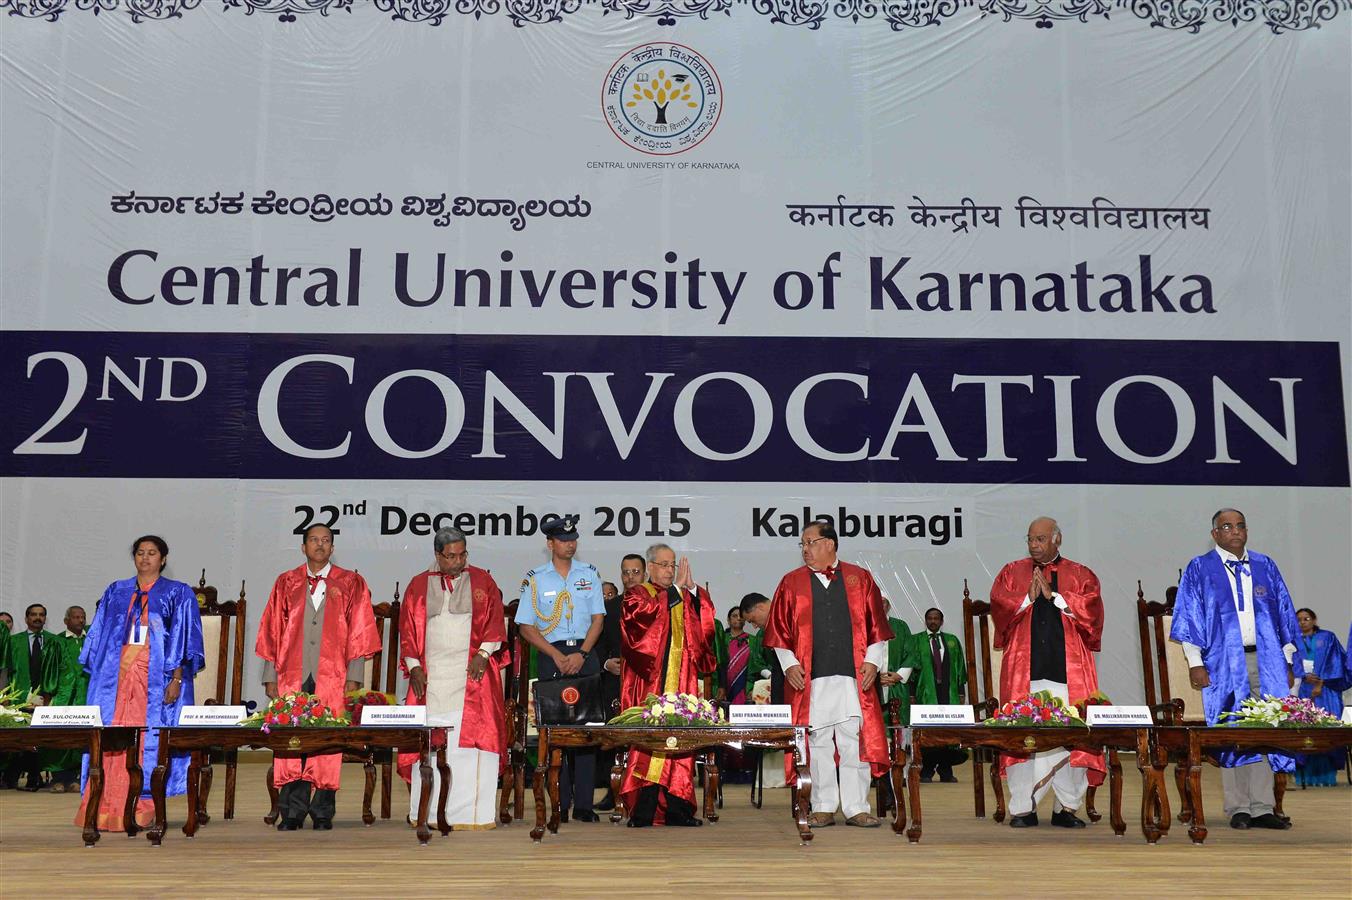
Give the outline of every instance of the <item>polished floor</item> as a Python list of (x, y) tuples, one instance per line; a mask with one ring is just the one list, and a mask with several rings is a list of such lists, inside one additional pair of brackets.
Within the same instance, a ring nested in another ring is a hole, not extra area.
[[(522, 823), (483, 832), (457, 832), (421, 848), (402, 818), (363, 827), (359, 818), (361, 769), (349, 765), (333, 832), (276, 833), (260, 822), (267, 807), (262, 765), (242, 765), (237, 819), (220, 820), (220, 769), (210, 810), (216, 817), (190, 842), (180, 832), (184, 811), (181, 798), (170, 802), (170, 829), (161, 848), (113, 833), (86, 850), (72, 822), (77, 796), (0, 791), (0, 898), (210, 896), (353, 897), (525, 897), (668, 896), (943, 898), (994, 895), (1237, 897), (1242, 896), (1325, 896), (1352, 883), (1352, 786), (1288, 792), (1286, 810), (1296, 824), (1290, 831), (1231, 831), (1221, 819), (1216, 770), (1205, 773), (1211, 833), (1204, 846), (1193, 846), (1179, 823), (1154, 847), (1144, 844), (1138, 827), (1140, 780), (1127, 756), (1124, 809), (1129, 831), (1115, 838), (1105, 820), (1084, 830), (1070, 831), (1044, 826), (1018, 831), (973, 817), (969, 766), (958, 785), (924, 785), (924, 839), (916, 846), (889, 831), (838, 826), (820, 830), (811, 846), (800, 846), (787, 811), (786, 791), (768, 791), (763, 810), (751, 807), (746, 786), (729, 786), (721, 821), (696, 829), (626, 829), (605, 824), (567, 824), (541, 844), (532, 844)], [(396, 817), (408, 794), (396, 785)]]

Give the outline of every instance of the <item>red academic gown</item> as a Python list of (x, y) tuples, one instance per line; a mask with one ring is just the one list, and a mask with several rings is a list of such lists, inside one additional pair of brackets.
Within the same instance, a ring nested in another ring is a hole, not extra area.
[[(790, 649), (802, 665), (806, 683), (801, 692), (785, 682), (785, 697), (792, 708), (794, 724), (810, 725), (811, 676), (813, 643), (812, 569), (802, 566), (784, 575), (773, 596), (765, 632), (764, 647)], [(866, 649), (872, 644), (890, 640), (893, 636), (887, 617), (887, 606), (870, 572), (859, 566), (841, 560), (837, 577), (844, 579), (852, 629), (854, 665), (856, 671), (862, 666)], [(860, 759), (869, 763), (875, 777), (886, 772), (891, 763), (884, 731), (881, 706), (876, 685), (865, 691), (856, 680), (862, 719), (860, 734)], [(786, 777), (791, 784), (797, 780), (792, 760), (785, 756)]]
[[(457, 745), (499, 754), (500, 766), (505, 765), (507, 740), (505, 703), (503, 695), (501, 672), (510, 661), (510, 650), (506, 645), (506, 628), (501, 591), (488, 571), (474, 566), (466, 566), (472, 597), (470, 649), (465, 661), (467, 666), (484, 642), (499, 642), (503, 646), (490, 657), (483, 678), (479, 681), (467, 680), (463, 713)], [(423, 571), (411, 579), (403, 595), (399, 626), (401, 648), (400, 663), (405, 679), (410, 675), (405, 659), (415, 657), (426, 672), (426, 616), (428, 583), (437, 573)], [(411, 767), (418, 759), (417, 753), (400, 753), (398, 761), (398, 772), (405, 781), (411, 781)], [(423, 701), (409, 687), (404, 700), (405, 705), (417, 705)]]
[[(315, 692), (331, 709), (340, 712), (344, 709), (348, 665), (355, 659), (369, 657), (380, 649), (369, 588), (360, 574), (332, 565), (326, 580), (319, 670), (316, 674)], [(300, 690), (304, 676), (302, 638), (307, 595), (307, 569), (304, 565), (281, 574), (277, 579), (262, 614), (256, 645), (256, 655), (273, 663), (277, 671), (279, 694)], [(277, 787), (303, 778), (319, 789), (339, 789), (342, 754), (328, 754), (308, 757), (302, 769), (299, 759), (274, 759), (274, 781)]]
[[(666, 591), (646, 582), (629, 589), (621, 600), (621, 625), (624, 667), (621, 688), (621, 706), (625, 708), (641, 705), (648, 694), (662, 694), (668, 689), (664, 677), (671, 637), (671, 622)], [(683, 647), (675, 691), (698, 695), (700, 671), (709, 671), (716, 667), (713, 644), (715, 614), (708, 592), (702, 587), (697, 587), (698, 603), (683, 602)], [(621, 792), (626, 808), (632, 809), (639, 789), (658, 783), (670, 793), (695, 805), (693, 756), (666, 758), (656, 781), (638, 777), (637, 772), (649, 773), (653, 757), (648, 752), (631, 749)], [(663, 801), (654, 823), (662, 822)]]
[[(1099, 690), (1093, 653), (1101, 649), (1104, 615), (1099, 580), (1089, 568), (1063, 557), (1043, 567), (1044, 577), (1050, 584), (1052, 570), (1057, 574), (1057, 591), (1065, 601), (1072, 620), (1064, 622), (1067, 692), (1072, 705), (1084, 700)], [(1004, 651), (1001, 667), (999, 699), (1003, 702), (1021, 700), (1029, 695), (1032, 605), (1018, 611), (1026, 599), (1035, 563), (1030, 557), (1024, 557), (1003, 567), (992, 586), (990, 598), (995, 647)], [(1106, 771), (1103, 754), (1072, 750), (1069, 764), (1089, 769), (1088, 778), (1091, 785), (1101, 784)], [(1025, 760), (1026, 756), (1001, 754), (999, 768)]]

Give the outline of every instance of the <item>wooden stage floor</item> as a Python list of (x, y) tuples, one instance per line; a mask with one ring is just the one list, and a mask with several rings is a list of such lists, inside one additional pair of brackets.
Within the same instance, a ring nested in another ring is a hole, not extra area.
[[(401, 818), (363, 827), (359, 819), (361, 768), (347, 766), (333, 832), (278, 833), (261, 824), (266, 804), (262, 765), (241, 765), (237, 818), (229, 823), (219, 818), (222, 772), (218, 766), (210, 812), (216, 817), (190, 843), (182, 834), (183, 798), (170, 798), (170, 830), (159, 850), (144, 839), (106, 833), (96, 848), (82, 848), (73, 820), (77, 796), (0, 791), (0, 898), (169, 896), (186, 897), (273, 895), (292, 897), (521, 897), (670, 896), (946, 898), (1001, 894), (1229, 896), (1328, 894), (1336, 883), (1352, 884), (1352, 790), (1343, 779), (1337, 788), (1288, 791), (1285, 808), (1296, 824), (1290, 831), (1231, 831), (1221, 819), (1219, 780), (1214, 768), (1205, 773), (1211, 833), (1204, 847), (1192, 846), (1178, 822), (1155, 848), (1144, 844), (1137, 823), (1140, 783), (1131, 758), (1126, 756), (1124, 802), (1128, 833), (1117, 839), (1105, 820), (1078, 832), (1049, 827), (1050, 799), (1044, 802), (1042, 827), (1021, 832), (973, 817), (969, 767), (960, 771), (961, 785), (925, 784), (925, 835), (917, 846), (885, 829), (827, 828), (807, 848), (799, 845), (788, 816), (785, 790), (768, 791), (764, 809), (751, 808), (746, 785), (728, 786), (721, 822), (696, 829), (629, 829), (600, 824), (568, 824), (536, 846), (521, 823), (489, 831), (454, 833), (421, 849)], [(395, 787), (395, 814), (407, 809), (402, 782)]]

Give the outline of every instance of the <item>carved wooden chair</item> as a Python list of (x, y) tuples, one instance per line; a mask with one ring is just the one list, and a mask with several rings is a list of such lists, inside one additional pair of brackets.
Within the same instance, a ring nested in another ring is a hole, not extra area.
[[(999, 703), (998, 689), (1003, 652), (994, 648), (994, 635), (990, 615), (990, 603), (971, 598), (968, 582), (964, 579), (962, 608), (963, 618), (964, 650), (966, 655), (968, 703), (978, 710), (991, 699)], [(996, 753), (986, 748), (972, 748), (971, 753), (973, 771), (974, 813), (977, 818), (985, 818), (985, 766), (990, 765), (990, 779), (997, 803), (997, 810), (993, 818), (998, 823), (1004, 820), (1003, 790), (996, 768)]]
[[(1164, 603), (1145, 601), (1142, 585), (1138, 582), (1137, 604), (1142, 666), (1147, 702), (1159, 724), (1206, 726), (1201, 692), (1192, 687), (1189, 676), (1189, 666), (1180, 644), (1169, 640), (1177, 593), (1177, 585), (1166, 588)], [(1175, 765), (1175, 782), (1180, 798), (1178, 821), (1187, 823), (1191, 818), (1191, 807), (1184, 768)], [(1286, 773), (1275, 773), (1275, 814), (1284, 817), (1283, 800), (1287, 785)]]
[(519, 598), (514, 598), (505, 607), (507, 640), (504, 645), (509, 660), (503, 669), (504, 704), (507, 753), (499, 798), (499, 822), (505, 825), (524, 816), (525, 767), (525, 721), (518, 716), (525, 709), (526, 697), (520, 671), (528, 671), (528, 661), (516, 622), (516, 614), (519, 607)]
[[(242, 693), (246, 610), (245, 587), (242, 581), (238, 599), (219, 603), (217, 588), (206, 583), (204, 568), (195, 592), (201, 617), (205, 665), (194, 677), (194, 701), (200, 705), (243, 705)], [(215, 756), (226, 766), (226, 777), (223, 815), (226, 820), (234, 819), (237, 776), (238, 750), (229, 750)], [(213, 776), (213, 754), (206, 754), (199, 781), (199, 822), (205, 823), (210, 819), (206, 809)]]
[[(400, 647), (398, 623), (401, 606), (399, 584), (396, 583), (392, 602), (373, 603), (373, 611), (381, 648), (365, 662), (362, 689), (386, 693), (395, 693), (398, 686)], [(364, 766), (365, 774), (362, 815), (363, 824), (370, 826), (375, 820), (371, 807), (374, 793), (376, 764), (381, 766), (381, 794), (380, 819), (391, 818), (392, 783), (394, 772), (394, 752), (387, 749), (378, 749), (365, 754), (343, 753), (343, 763), (358, 762)], [(267, 774), (267, 783), (272, 807), (263, 820), (270, 825), (275, 823), (279, 815), (279, 792), (274, 783), (274, 768), (270, 765)]]

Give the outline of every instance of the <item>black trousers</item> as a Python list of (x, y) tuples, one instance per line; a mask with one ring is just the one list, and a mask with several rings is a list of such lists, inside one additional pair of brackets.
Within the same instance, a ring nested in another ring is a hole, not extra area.
[[(327, 789), (314, 790), (310, 782), (299, 780), (282, 786), (279, 790), (279, 812), (283, 819), (294, 821), (302, 821), (308, 815), (317, 821), (333, 819), (336, 809), (336, 791)], [(300, 689), (308, 693), (313, 693), (315, 689), (314, 675), (308, 675)], [(303, 768), (306, 758), (302, 756), (300, 762)]]
[[(597, 754), (595, 750), (565, 750), (560, 775), (560, 807), (564, 812), (570, 809), (588, 811), (593, 810)], [(544, 654), (537, 654), (537, 673), (539, 680), (551, 679), (559, 672), (552, 659)], [(587, 657), (578, 675), (596, 675), (600, 670), (600, 661), (595, 653)], [(576, 641), (576, 646), (570, 647), (562, 641), (551, 644), (565, 655), (581, 652), (581, 641)]]

